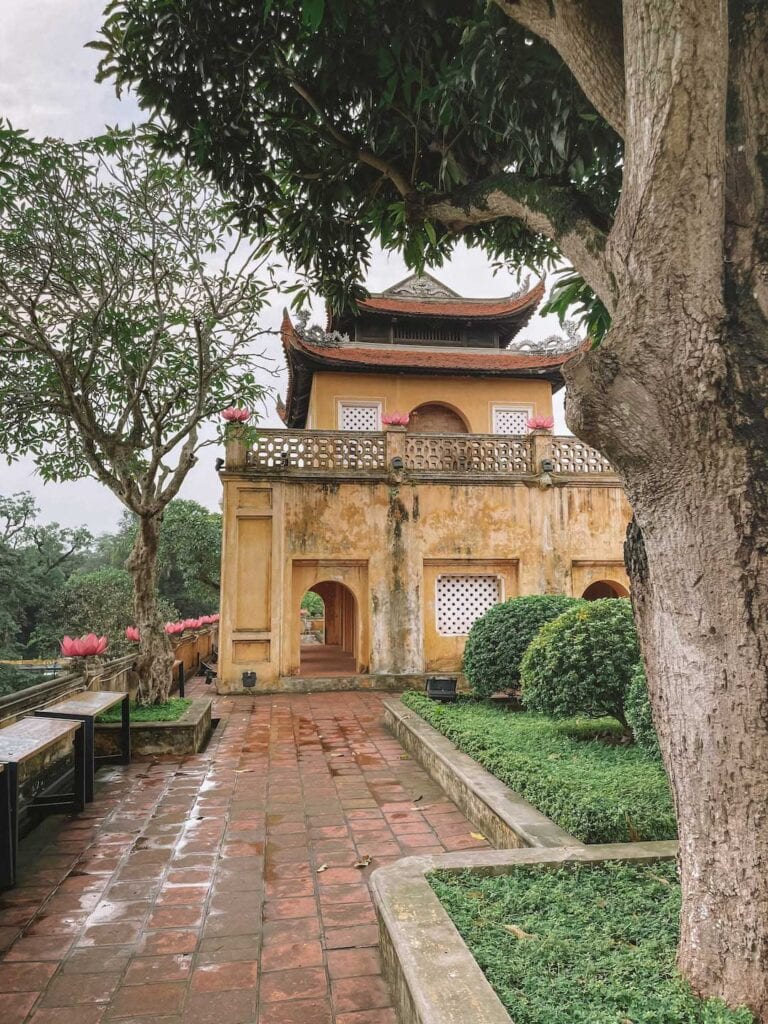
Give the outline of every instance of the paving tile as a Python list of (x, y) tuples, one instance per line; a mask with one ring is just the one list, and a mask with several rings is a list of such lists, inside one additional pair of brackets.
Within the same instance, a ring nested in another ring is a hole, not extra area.
[[(379, 694), (325, 694), (216, 699), (220, 724), (203, 755), (100, 770), (95, 801), (82, 816), (46, 822), (45, 841), (24, 865), (25, 885), (2, 896), (0, 909), (0, 975), (0, 1022), (13, 1024), (396, 1024), (380, 971), (377, 925), (368, 887), (371, 870), (408, 853), (462, 848), (473, 828), (382, 727)], [(354, 869), (354, 861), (365, 853), (375, 858), (369, 869)]]

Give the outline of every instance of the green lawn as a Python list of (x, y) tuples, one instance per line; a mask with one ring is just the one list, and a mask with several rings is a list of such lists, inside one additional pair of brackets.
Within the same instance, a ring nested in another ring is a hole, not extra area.
[[(174, 721), (181, 717), (192, 703), (192, 699), (180, 698), (171, 698), (163, 703), (150, 706), (138, 705), (134, 702), (130, 702), (130, 718), (132, 722)], [(120, 722), (122, 713), (121, 706), (117, 705), (97, 718), (97, 722), (106, 723)]]
[(568, 865), (556, 870), (525, 866), (501, 876), (484, 876), (467, 871), (456, 874), (438, 871), (428, 880), (516, 1024), (753, 1024), (749, 1010), (730, 1011), (718, 1002), (697, 1000), (674, 969), (681, 895), (673, 862), (634, 866), (613, 862), (600, 866)]
[(635, 747), (613, 744), (595, 736), (619, 736), (619, 726), (611, 720), (592, 721), (577, 719), (556, 722), (544, 716), (527, 713), (514, 713), (465, 698), (452, 705), (441, 705), (414, 691), (402, 695), (404, 703), (559, 825), (585, 843), (675, 839), (676, 827), (670, 791), (661, 761)]

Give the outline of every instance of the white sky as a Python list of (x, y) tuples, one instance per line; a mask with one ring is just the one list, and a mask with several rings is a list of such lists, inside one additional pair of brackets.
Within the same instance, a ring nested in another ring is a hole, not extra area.
[[(72, 141), (102, 132), (106, 125), (126, 127), (143, 119), (133, 97), (117, 98), (110, 84), (97, 85), (94, 80), (99, 53), (83, 46), (97, 35), (105, 0), (0, 0), (0, 116), (38, 136), (52, 135)], [(36, 474), (31, 459), (9, 466), (0, 463), (0, 494), (29, 489), (36, 497), (45, 521), (55, 521), (65, 526), (87, 525), (95, 533), (113, 530), (123, 508), (105, 487), (92, 479), (63, 484), (45, 484)], [(434, 273), (449, 286), (465, 296), (505, 296), (519, 287), (512, 275), (493, 276), (482, 253), (461, 249), (450, 263)], [(213, 464), (220, 452), (213, 446), (201, 452), (200, 463), (191, 472), (180, 495), (217, 509), (221, 491)], [(373, 291), (380, 291), (407, 275), (405, 265), (399, 256), (378, 252), (374, 257), (367, 285)], [(522, 335), (538, 339), (560, 331), (556, 318), (535, 316)], [(267, 346), (279, 373), (267, 382), (278, 391), (284, 391), (285, 376), (279, 339), (271, 337)], [(284, 302), (278, 299), (264, 314), (263, 328), (277, 330)], [(556, 401), (556, 430), (563, 432), (562, 395)], [(271, 401), (264, 426), (280, 425)], [(313, 303), (314, 320), (325, 322), (320, 303)]]

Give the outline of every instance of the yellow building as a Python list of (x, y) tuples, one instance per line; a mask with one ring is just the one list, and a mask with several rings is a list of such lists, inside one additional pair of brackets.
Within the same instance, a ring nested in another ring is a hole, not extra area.
[[(290, 383), (281, 412), (286, 429), (262, 431), (247, 445), (241, 428), (230, 427), (224, 472), (224, 535), (218, 690), (306, 690), (354, 686), (384, 688), (419, 684), (423, 674), (459, 671), (464, 643), (473, 620), (493, 604), (519, 594), (560, 593), (591, 597), (627, 594), (621, 549), (630, 512), (617, 479), (603, 458), (578, 440), (528, 428), (531, 417), (551, 417), (553, 393), (562, 385), (561, 367), (569, 353), (510, 347), (542, 298), (543, 284), (508, 299), (464, 299), (429, 275), (413, 276), (361, 304), (357, 315), (330, 319), (327, 332), (297, 330), (286, 313), (282, 329)], [(301, 598), (311, 589), (325, 602), (324, 643), (302, 644)]]

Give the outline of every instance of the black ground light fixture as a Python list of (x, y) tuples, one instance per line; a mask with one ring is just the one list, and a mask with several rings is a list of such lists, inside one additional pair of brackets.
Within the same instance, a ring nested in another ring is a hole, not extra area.
[(427, 696), (436, 701), (443, 703), (451, 703), (457, 701), (457, 687), (458, 679), (454, 676), (432, 676), (426, 678), (426, 692)]
[(255, 687), (257, 678), (255, 671), (247, 671), (242, 673), (242, 684), (244, 688), (251, 688)]

